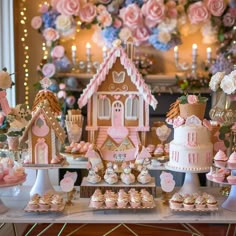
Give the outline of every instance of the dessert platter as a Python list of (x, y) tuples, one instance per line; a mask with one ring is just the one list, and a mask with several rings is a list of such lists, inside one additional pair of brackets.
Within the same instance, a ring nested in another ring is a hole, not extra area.
[(236, 211), (236, 159), (236, 153), (234, 150), (228, 158), (225, 153), (220, 150), (219, 150), (214, 157), (214, 163), (209, 173), (205, 174), (208, 180), (213, 182), (228, 185), (232, 186), (231, 187), (230, 192), (227, 198), (222, 204), (221, 206), (227, 210)]
[(125, 190), (121, 188), (122, 189), (119, 189), (117, 193), (111, 190), (106, 190), (104, 195), (100, 189), (96, 189), (90, 199), (90, 202), (89, 207), (95, 210), (99, 210), (120, 209), (151, 209), (156, 207), (154, 199), (154, 197), (144, 188), (139, 191), (138, 192), (135, 188), (131, 188), (128, 192)]
[(209, 212), (218, 211), (218, 203), (214, 196), (206, 193), (201, 194), (197, 193), (191, 194), (187, 194), (183, 195), (179, 193), (175, 193), (171, 198), (169, 201), (170, 209), (175, 212)]
[(32, 196), (24, 209), (25, 212), (61, 212), (63, 211), (65, 207), (65, 203), (62, 196), (59, 194), (52, 193), (48, 192), (41, 196), (39, 194), (35, 194)]

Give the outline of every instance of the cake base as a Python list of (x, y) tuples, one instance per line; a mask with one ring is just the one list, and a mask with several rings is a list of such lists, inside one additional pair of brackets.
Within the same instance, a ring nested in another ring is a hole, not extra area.
[(86, 177), (84, 177), (81, 184), (80, 189), (80, 197), (83, 198), (90, 198), (96, 189), (98, 188), (102, 190), (102, 192), (105, 192), (107, 190), (111, 190), (115, 192), (118, 192), (120, 188), (124, 189), (126, 191), (131, 190), (129, 189), (134, 188), (139, 191), (144, 188), (151, 194), (155, 197), (156, 197), (156, 188), (155, 179), (153, 176), (151, 182), (146, 184), (141, 184), (138, 182), (132, 183), (134, 184), (127, 185), (120, 181), (118, 183), (111, 185), (108, 184), (104, 181), (100, 182), (96, 184), (92, 184), (88, 182), (87, 183)]

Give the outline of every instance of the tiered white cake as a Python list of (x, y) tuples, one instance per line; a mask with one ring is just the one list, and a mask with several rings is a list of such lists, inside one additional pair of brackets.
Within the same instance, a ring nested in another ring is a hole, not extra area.
[(191, 116), (186, 119), (185, 123), (182, 124), (174, 129), (174, 139), (170, 143), (170, 153), (168, 166), (172, 168), (177, 169), (183, 171), (201, 171), (208, 170), (212, 164), (213, 154), (213, 145), (211, 141), (211, 135), (209, 130), (203, 123), (200, 119), (195, 116)]

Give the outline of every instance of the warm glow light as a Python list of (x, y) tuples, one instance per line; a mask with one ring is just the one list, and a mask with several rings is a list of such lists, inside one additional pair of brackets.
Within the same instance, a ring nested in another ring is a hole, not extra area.
[(88, 43), (87, 41), (86, 46), (87, 49), (91, 48), (91, 46), (89, 42)]
[(174, 48), (174, 52), (178, 52), (178, 46), (175, 46)]
[(72, 45), (71, 49), (73, 50), (71, 51), (76, 51), (77, 47), (76, 49), (76, 45)]

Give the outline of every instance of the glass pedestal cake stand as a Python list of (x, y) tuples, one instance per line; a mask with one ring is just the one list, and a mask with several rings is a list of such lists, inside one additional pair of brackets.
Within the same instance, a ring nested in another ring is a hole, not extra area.
[[(208, 180), (213, 182), (216, 183), (220, 184), (231, 185), (230, 193), (229, 194), (226, 200), (222, 203), (221, 207), (228, 210), (232, 211), (236, 211), (236, 184), (231, 184), (225, 181), (220, 182), (212, 180), (213, 179), (207, 178)], [(231, 175), (232, 175), (236, 176), (236, 169), (232, 169), (227, 167), (226, 169), (230, 169), (231, 171)]]
[(198, 174), (201, 173), (206, 173), (211, 169), (197, 170), (186, 170), (175, 168), (169, 165), (169, 162), (168, 162), (166, 163), (165, 164), (165, 168), (168, 170), (176, 172), (185, 173), (184, 183), (179, 191), (179, 193), (184, 194), (186, 193), (191, 194), (198, 192), (199, 192), (200, 184), (199, 178)]
[[(12, 188), (13, 188), (23, 183), (24, 181), (25, 183), (26, 178), (24, 179), (19, 181), (15, 183), (7, 184), (8, 183), (3, 183), (3, 181), (0, 182), (0, 190), (3, 191), (5, 190), (3, 189)], [(0, 192), (0, 214), (2, 214), (8, 211), (8, 207), (6, 206), (5, 205), (1, 198), (1, 194), (2, 195)], [(19, 192), (18, 189), (15, 193), (16, 196)], [(12, 194), (14, 194), (13, 192)]]

